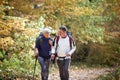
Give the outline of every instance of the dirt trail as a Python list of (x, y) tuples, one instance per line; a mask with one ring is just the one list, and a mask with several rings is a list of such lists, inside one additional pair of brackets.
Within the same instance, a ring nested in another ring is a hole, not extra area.
[[(86, 69), (88, 68), (83, 69), (79, 68), (80, 69), (77, 68), (73, 68), (75, 69), (70, 69), (70, 79), (68, 80), (95, 80), (98, 76), (102, 75), (107, 74), (113, 70), (114, 69), (104, 68), (94, 68)], [(49, 77), (49, 80), (60, 80), (58, 71), (57, 71), (53, 73), (52, 71), (50, 75)]]

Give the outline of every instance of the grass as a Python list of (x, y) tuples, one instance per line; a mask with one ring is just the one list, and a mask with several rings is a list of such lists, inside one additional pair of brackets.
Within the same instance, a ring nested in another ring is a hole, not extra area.
[(99, 76), (97, 80), (120, 80), (120, 67), (118, 68), (114, 71), (106, 75), (103, 75)]

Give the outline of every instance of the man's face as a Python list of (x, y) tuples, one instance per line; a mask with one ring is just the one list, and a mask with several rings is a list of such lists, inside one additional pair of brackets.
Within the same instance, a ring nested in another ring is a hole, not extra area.
[(45, 38), (49, 38), (50, 35), (49, 32), (44, 32), (43, 35)]
[(66, 31), (60, 30), (59, 31), (59, 35), (62, 37), (66, 37)]

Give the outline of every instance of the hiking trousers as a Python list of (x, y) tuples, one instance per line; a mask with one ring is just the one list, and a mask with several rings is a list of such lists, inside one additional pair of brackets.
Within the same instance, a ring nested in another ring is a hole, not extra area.
[(58, 58), (57, 63), (59, 70), (59, 72), (61, 80), (69, 80), (69, 71), (68, 71), (71, 60), (72, 59), (68, 59), (60, 60)]
[(38, 59), (38, 61), (41, 67), (41, 76), (42, 80), (48, 80), (49, 70), (50, 59), (46, 59), (42, 57), (39, 56)]

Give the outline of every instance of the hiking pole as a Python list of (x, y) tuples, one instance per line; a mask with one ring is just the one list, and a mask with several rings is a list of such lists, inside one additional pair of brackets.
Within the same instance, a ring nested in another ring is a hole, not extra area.
[(52, 76), (54, 76), (55, 66), (55, 57), (52, 61), (51, 59), (52, 63), (52, 69), (53, 73)]
[(34, 71), (33, 76), (33, 80), (36, 80), (34, 79), (36, 67), (37, 61), (37, 56), (35, 59)]

